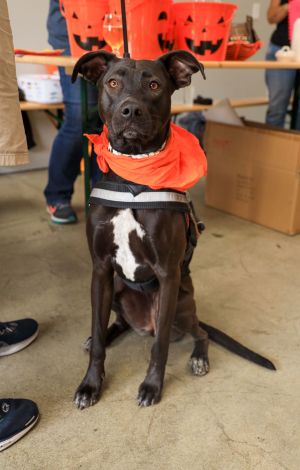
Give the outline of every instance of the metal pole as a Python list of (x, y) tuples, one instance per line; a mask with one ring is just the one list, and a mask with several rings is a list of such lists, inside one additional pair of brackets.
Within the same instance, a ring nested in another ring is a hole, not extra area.
[(124, 48), (124, 52), (123, 57), (126, 58), (130, 58), (130, 56), (128, 48), (128, 43), (127, 28), (126, 13), (125, 0), (121, 0), (121, 6), (122, 20), (123, 38)]

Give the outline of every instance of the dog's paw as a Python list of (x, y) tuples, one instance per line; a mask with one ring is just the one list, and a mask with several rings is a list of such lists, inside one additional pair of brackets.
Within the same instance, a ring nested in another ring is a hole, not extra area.
[(138, 405), (141, 406), (150, 406), (159, 402), (161, 397), (161, 391), (157, 386), (148, 384), (144, 382), (140, 385), (138, 392), (137, 401), (138, 399)]
[(193, 375), (202, 376), (206, 375), (209, 371), (209, 364), (208, 359), (201, 358), (191, 357), (189, 363)]
[(75, 393), (74, 400), (75, 405), (81, 410), (95, 404), (99, 401), (101, 389), (101, 385), (98, 387), (91, 386), (87, 384), (81, 384), (78, 388)]

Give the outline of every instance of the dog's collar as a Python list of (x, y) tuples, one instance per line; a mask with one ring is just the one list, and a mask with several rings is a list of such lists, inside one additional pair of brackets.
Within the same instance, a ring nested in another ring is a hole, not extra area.
[(108, 150), (113, 154), (119, 156), (124, 156), (129, 157), (135, 159), (139, 159), (151, 157), (157, 155), (165, 148), (166, 144), (167, 141), (166, 140), (158, 151), (142, 154), (133, 155), (129, 154), (126, 154), (119, 152), (112, 147), (110, 143), (108, 143)]

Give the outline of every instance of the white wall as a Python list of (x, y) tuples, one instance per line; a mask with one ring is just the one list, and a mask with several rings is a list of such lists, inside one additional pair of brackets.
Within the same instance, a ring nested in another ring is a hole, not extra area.
[[(230, 97), (235, 98), (251, 96), (264, 96), (266, 92), (264, 81), (264, 70), (212, 70), (206, 70), (207, 80), (203, 81), (198, 75), (193, 78), (194, 95), (199, 94), (216, 98)], [(8, 0), (8, 4), (15, 47), (22, 48), (42, 49), (48, 47), (47, 38), (46, 22), (49, 2), (45, 0)], [(34, 135), (38, 145), (30, 153), (33, 166), (46, 166), (52, 141), (55, 134), (55, 130), (43, 113), (38, 113), (30, 113), (30, 117), (33, 127)], [(266, 22), (266, 11), (269, 1), (263, 0), (254, 2), (250, 0), (231, 1), (238, 6), (234, 21), (239, 22), (244, 21), (247, 14), (252, 14), (253, 3), (260, 4), (260, 18), (255, 21), (255, 30), (266, 45), (254, 58), (259, 60), (264, 57), (266, 48), (272, 29)], [(251, 119), (264, 120), (265, 108), (246, 108), (238, 110), (240, 114)], [(42, 66), (30, 65), (18, 65), (17, 69), (18, 73), (39, 72), (43, 70)], [(190, 93), (183, 94), (181, 90), (174, 95), (174, 102), (182, 102)]]

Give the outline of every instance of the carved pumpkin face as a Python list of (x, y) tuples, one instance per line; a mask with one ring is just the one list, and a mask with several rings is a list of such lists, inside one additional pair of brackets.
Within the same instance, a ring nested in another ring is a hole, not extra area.
[(104, 15), (109, 11), (109, 4), (105, 2), (99, 2), (98, 4), (94, 2), (86, 2), (86, 4), (80, 0), (61, 0), (61, 10), (66, 19), (70, 45), (72, 55), (79, 56), (88, 51), (95, 51), (104, 48), (109, 49), (103, 37), (103, 27)]
[(174, 3), (172, 9), (174, 17), (176, 21), (176, 48), (186, 50), (193, 53), (198, 60), (225, 60), (226, 51), (232, 18), (237, 6), (229, 3), (213, 2), (180, 2)]
[(158, 17), (158, 40), (159, 46), (162, 52), (167, 52), (173, 49), (174, 45), (174, 31), (172, 31), (172, 29), (170, 25), (171, 21), (168, 17), (168, 13), (165, 11), (161, 11)]
[(72, 25), (73, 37), (76, 44), (84, 51), (82, 52), (102, 49), (106, 44), (102, 34), (104, 17), (102, 17), (100, 21), (90, 18), (85, 18), (85, 23), (83, 23), (81, 19), (80, 21), (75, 9), (72, 16)]
[(227, 29), (228, 29), (222, 16), (217, 19), (217, 23), (213, 25), (210, 23), (206, 25), (205, 18), (202, 24), (197, 21), (195, 24), (192, 18), (189, 14), (183, 26), (185, 43), (188, 49), (195, 54), (200, 55), (203, 59), (211, 56), (217, 52), (223, 44), (225, 34)]

